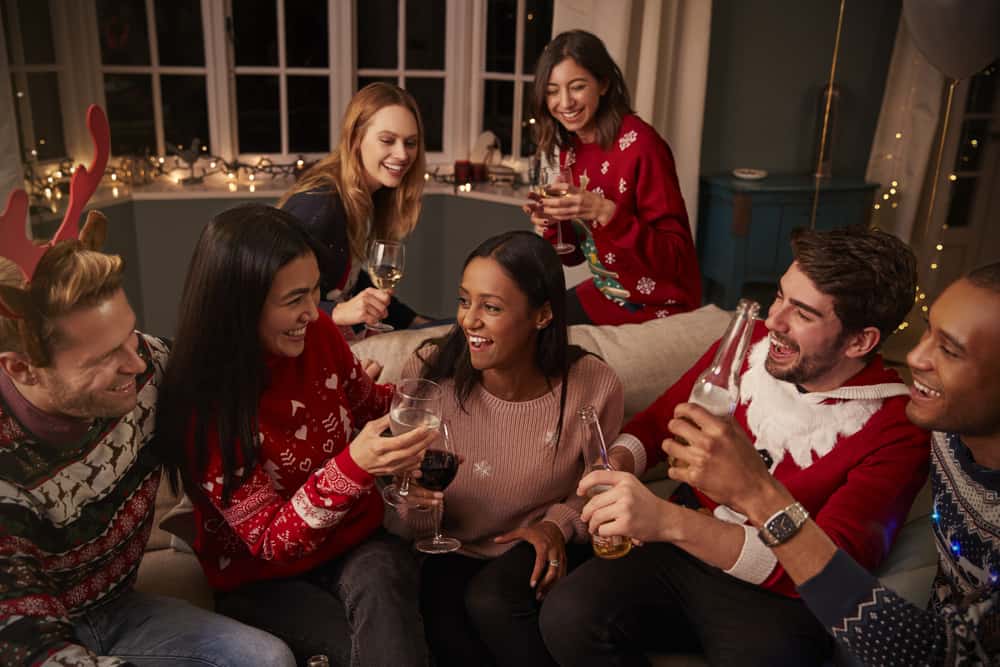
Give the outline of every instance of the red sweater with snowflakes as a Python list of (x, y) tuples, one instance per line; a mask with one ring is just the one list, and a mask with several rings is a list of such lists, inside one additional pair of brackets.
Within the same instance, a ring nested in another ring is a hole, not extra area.
[[(773, 474), (805, 508), (831, 539), (869, 571), (878, 566), (887, 554), (920, 488), (927, 480), (929, 461), (929, 434), (913, 425), (905, 415), (906, 388), (895, 371), (884, 368), (879, 355), (842, 387), (828, 392), (799, 392), (794, 384), (774, 379), (764, 367), (768, 349), (767, 328), (759, 321), (754, 332), (754, 342), (741, 376), (741, 400), (733, 416), (748, 433)], [(713, 360), (717, 342), (684, 376), (643, 412), (639, 413), (621, 432), (639, 439), (649, 462), (663, 459), (662, 443), (670, 434), (667, 425), (678, 403), (687, 401), (696, 378)], [(778, 563), (760, 586), (797, 598), (794, 584)], [(719, 505), (695, 489), (700, 506), (715, 510)]]
[[(212, 587), (225, 591), (253, 581), (296, 575), (310, 570), (360, 543), (381, 524), (383, 513), (382, 499), (373, 490), (374, 478), (355, 464), (347, 448), (354, 430), (389, 411), (393, 386), (375, 384), (367, 375), (332, 321), (321, 311), (319, 319), (307, 326), (304, 352), (295, 358), (271, 357), (266, 361), (270, 379), (258, 405), (259, 439), (256, 465), (250, 470), (243, 469), (239, 460), (235, 463), (239, 481), (227, 506), (222, 503), (222, 465), (216, 433), (209, 427), (207, 465), (189, 475), (188, 492), (195, 509), (197, 531), (193, 546)], [(187, 442), (191, 460), (195, 460), (193, 435)]]
[[(701, 279), (696, 252), (670, 148), (654, 129), (635, 115), (625, 115), (618, 136), (607, 151), (598, 143), (584, 144), (574, 136), (571, 146), (560, 153), (560, 163), (571, 167), (575, 184), (614, 202), (617, 209), (608, 224), (602, 226), (593, 221), (563, 222), (563, 234), (566, 239), (576, 238), (578, 251), (562, 257), (565, 264), (574, 265), (587, 261), (593, 277), (576, 288), (577, 295), (588, 316), (597, 324), (637, 323), (697, 308), (701, 303)], [(556, 235), (554, 226), (546, 231), (546, 238), (554, 242)]]

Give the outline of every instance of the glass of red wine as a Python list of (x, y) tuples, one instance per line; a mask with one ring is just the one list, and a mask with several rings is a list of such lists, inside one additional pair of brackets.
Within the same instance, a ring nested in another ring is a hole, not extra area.
[[(448, 422), (443, 420), (440, 427), (441, 436), (435, 444), (426, 450), (420, 468), (421, 472), (420, 485), (432, 491), (444, 491), (457, 475), (459, 460), (454, 450)], [(454, 538), (443, 535), (441, 526), (444, 508), (444, 499), (434, 507), (434, 536), (416, 541), (414, 546), (419, 551), (430, 554), (442, 554), (452, 552), (461, 547), (461, 542)]]

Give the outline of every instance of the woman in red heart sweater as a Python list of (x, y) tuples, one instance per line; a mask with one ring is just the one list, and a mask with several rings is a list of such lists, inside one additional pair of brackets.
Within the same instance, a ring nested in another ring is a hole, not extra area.
[(162, 392), (159, 417), (160, 446), (182, 474), (197, 519), (193, 546), (210, 583), (217, 591), (218, 610), (283, 638), (300, 660), (324, 652), (334, 664), (424, 665), (427, 660), (417, 602), (416, 563), (403, 544), (380, 529), (384, 510), (374, 477), (415, 469), (433, 434), (422, 427), (399, 437), (382, 437), (394, 387), (374, 383), (327, 314), (318, 311), (320, 273), (310, 239), (291, 214), (266, 206), (252, 205), (225, 211), (209, 223), (196, 248), (185, 287), (177, 336)]

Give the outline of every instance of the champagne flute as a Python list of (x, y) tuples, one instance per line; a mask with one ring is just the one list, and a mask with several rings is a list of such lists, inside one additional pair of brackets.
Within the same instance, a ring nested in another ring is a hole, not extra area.
[[(390, 428), (394, 436), (402, 435), (420, 426), (426, 426), (433, 429), (438, 429), (440, 425), (440, 401), (442, 394), (441, 388), (437, 383), (421, 378), (401, 379), (397, 384), (390, 411)], [(410, 477), (409, 473), (403, 473), (398, 481), (388, 485), (383, 490), (383, 498), (387, 504), (395, 507), (406, 503), (409, 493)]]
[[(369, 245), (367, 262), (369, 275), (374, 286), (381, 290), (392, 290), (402, 278), (405, 262), (405, 247), (401, 242), (384, 240), (373, 240)], [(393, 326), (381, 321), (374, 324), (366, 324), (366, 328), (370, 331), (379, 332), (389, 332), (394, 330)]]
[[(440, 444), (427, 449), (422, 460), (420, 484), (425, 488), (432, 491), (444, 491), (457, 474), (459, 463), (458, 457), (454, 451), (454, 447), (447, 421), (442, 421)], [(415, 544), (415, 548), (423, 553), (434, 554), (448, 553), (461, 548), (461, 542), (457, 539), (443, 535), (441, 527), (443, 517), (444, 503), (443, 499), (434, 508), (434, 536), (418, 540)]]
[[(536, 189), (537, 194), (546, 197), (565, 197), (571, 194), (573, 178), (570, 167), (561, 167), (557, 165), (552, 165), (540, 169), (540, 184)], [(558, 255), (569, 254), (575, 251), (575, 245), (563, 242), (562, 227), (562, 221), (556, 221), (557, 238), (554, 248)]]

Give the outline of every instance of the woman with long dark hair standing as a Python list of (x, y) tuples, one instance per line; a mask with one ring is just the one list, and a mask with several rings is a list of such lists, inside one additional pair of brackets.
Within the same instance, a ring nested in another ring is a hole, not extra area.
[(196, 532), (192, 545), (216, 594), (217, 610), (282, 638), (301, 661), (315, 653), (326, 653), (333, 664), (424, 665), (426, 652), (417, 605), (417, 577), (414, 560), (400, 540), (382, 531), (383, 503), (374, 488), (375, 476), (406, 472), (418, 467), (423, 451), (435, 435), (422, 426), (399, 437), (383, 437), (394, 387), (374, 383), (329, 317), (317, 309), (320, 274), (310, 237), (290, 214), (267, 206), (247, 205), (221, 213), (203, 230), (188, 271), (175, 342), (160, 394), (157, 441), (161, 457), (181, 473), (195, 510)]
[[(590, 553), (589, 536), (578, 516), (585, 499), (575, 495), (583, 469), (587, 431), (577, 414), (582, 406), (594, 405), (605, 433), (616, 435), (623, 417), (623, 389), (615, 373), (598, 358), (568, 343), (562, 267), (551, 245), (530, 231), (510, 232), (486, 240), (467, 257), (459, 287), (456, 324), (443, 338), (426, 342), (404, 370), (404, 377), (422, 376), (443, 386), (442, 420), (447, 420), (455, 451), (466, 460), (448, 488), (443, 521), (449, 535), (462, 540), (461, 552), (426, 557), (421, 570), (421, 604), (429, 645), (438, 665), (553, 665), (539, 634), (537, 616), (545, 595), (558, 580)], [(444, 495), (413, 486), (414, 503), (438, 503)], [(404, 520), (415, 528), (426, 522), (430, 513), (403, 510)]]
[(384, 318), (395, 328), (400, 329), (429, 321), (387, 293), (374, 288), (364, 268), (367, 245), (371, 240), (401, 240), (414, 229), (420, 213), (425, 171), (424, 131), (418, 107), (411, 95), (395, 85), (376, 81), (354, 94), (343, 117), (339, 143), (336, 150), (309, 169), (279, 201), (278, 206), (296, 216), (317, 242), (317, 257), (321, 273), (321, 299), (337, 325), (374, 324)]
[(701, 300), (701, 277), (688, 219), (670, 148), (654, 129), (634, 114), (623, 75), (599, 38), (588, 32), (576, 30), (559, 34), (546, 47), (537, 63), (534, 84), (534, 109), (536, 142), (543, 159), (572, 171), (573, 184), (567, 197), (532, 197), (523, 207), (540, 233), (553, 242), (557, 237), (555, 225), (561, 225), (562, 238), (576, 241), (577, 251), (562, 257), (568, 266), (587, 261), (593, 277), (567, 294), (569, 323), (620, 324), (641, 322), (697, 308)]

